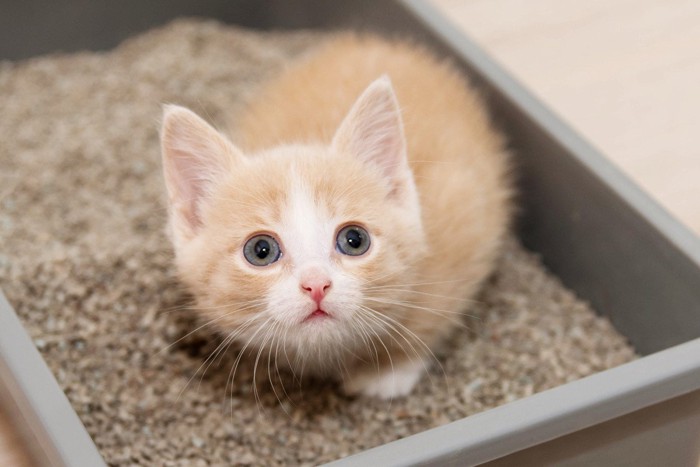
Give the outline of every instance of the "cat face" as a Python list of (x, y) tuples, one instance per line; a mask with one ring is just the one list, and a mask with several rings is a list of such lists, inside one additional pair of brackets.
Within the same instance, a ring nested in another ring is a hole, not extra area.
[[(383, 302), (392, 302), (391, 283), (411, 281), (405, 276), (425, 249), (417, 192), (406, 159), (400, 115), (391, 86), (387, 78), (380, 78), (363, 93), (337, 131), (330, 145), (284, 145), (256, 154), (245, 154), (193, 113), (180, 107), (166, 107), (162, 135), (165, 178), (170, 200), (170, 227), (180, 276), (196, 296), (200, 311), (226, 334), (256, 347), (277, 347), (312, 366), (330, 356), (366, 344), (368, 337), (386, 332), (393, 318), (390, 311), (367, 299), (381, 287)], [(400, 300), (402, 290), (398, 287), (393, 300)]]

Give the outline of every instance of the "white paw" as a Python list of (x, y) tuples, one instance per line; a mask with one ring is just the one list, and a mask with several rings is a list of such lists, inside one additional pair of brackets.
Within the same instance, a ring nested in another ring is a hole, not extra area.
[(379, 372), (371, 370), (353, 376), (344, 381), (344, 390), (347, 395), (355, 395), (360, 394), (366, 396), (384, 399), (391, 399), (407, 395), (409, 394), (424, 372), (425, 368), (423, 362), (408, 362), (395, 365), (393, 369), (389, 368), (380, 370)]

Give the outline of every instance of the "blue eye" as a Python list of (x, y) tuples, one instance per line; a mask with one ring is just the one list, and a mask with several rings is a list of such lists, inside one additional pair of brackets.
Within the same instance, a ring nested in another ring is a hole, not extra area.
[(277, 241), (269, 235), (261, 234), (253, 237), (246, 242), (243, 250), (246, 260), (251, 264), (257, 266), (267, 266), (277, 261), (281, 255), (281, 250)]
[(370, 246), (370, 237), (368, 233), (364, 228), (354, 225), (349, 225), (340, 230), (337, 236), (336, 242), (337, 248), (343, 254), (351, 256), (360, 256), (367, 252)]

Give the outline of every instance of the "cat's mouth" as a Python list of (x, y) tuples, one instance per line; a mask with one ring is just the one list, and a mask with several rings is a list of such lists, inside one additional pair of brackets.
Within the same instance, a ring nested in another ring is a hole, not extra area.
[(309, 314), (303, 321), (304, 322), (315, 321), (332, 317), (324, 310), (320, 308), (319, 308)]

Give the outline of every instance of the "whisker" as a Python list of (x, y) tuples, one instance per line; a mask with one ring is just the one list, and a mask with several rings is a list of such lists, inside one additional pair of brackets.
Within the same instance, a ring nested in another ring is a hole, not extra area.
[(482, 319), (477, 316), (458, 311), (438, 309), (421, 306), (413, 303), (395, 300), (382, 299), (375, 297), (365, 297), (366, 300), (384, 304), (392, 305), (429, 312), (449, 320), (456, 325), (464, 325), (458, 321), (454, 321), (451, 315), (459, 317), (469, 317), (478, 320)]
[[(351, 324), (353, 328), (354, 334), (359, 336), (362, 341), (362, 343), (366, 349), (369, 354), (371, 340), (363, 328), (363, 323), (356, 320), (352, 320)], [(358, 356), (359, 360), (365, 363), (369, 363), (363, 358)]]
[[(406, 337), (403, 333), (392, 324), (381, 319), (381, 314), (377, 313), (376, 311), (369, 308), (364, 308), (365, 313), (369, 313), (368, 317), (378, 322), (383, 324), (388, 327), (402, 338), (413, 352), (419, 360), (423, 361), (423, 355), (419, 353), (415, 347)], [(389, 336), (404, 353), (407, 353), (402, 343), (396, 340), (396, 338), (389, 332)], [(423, 343), (420, 339), (416, 337), (417, 340)], [(427, 367), (425, 367), (425, 362), (423, 364), (427, 372)]]
[(199, 383), (200, 384), (208, 368), (210, 367), (214, 360), (211, 360), (208, 366), (207, 363), (212, 357), (216, 358), (215, 355), (218, 349), (223, 349), (223, 345), (227, 347), (226, 342), (232, 343), (236, 336), (241, 332), (242, 332), (240, 327), (235, 331), (233, 332), (216, 347), (215, 351), (210, 354), (202, 363), (188, 380), (184, 387), (180, 391), (176, 400), (180, 400), (179, 399), (195, 377), (196, 377), (205, 365), (207, 365), (202, 374)]
[(265, 336), (262, 342), (259, 346), (258, 352), (254, 362), (252, 383), (253, 387), (253, 391), (256, 402), (259, 412), (261, 412), (265, 409), (259, 394), (257, 387), (257, 370), (259, 361), (261, 357), (262, 353), (266, 346), (271, 336), (272, 328), (266, 330)]
[[(234, 382), (236, 373), (241, 360), (246, 350), (250, 345), (261, 330), (263, 330), (270, 321), (273, 320), (274, 316), (271, 316), (266, 319), (250, 337), (240, 351), (229, 373), (224, 393), (226, 394), (228, 389), (229, 384), (231, 384), (232, 392), (234, 387)], [(230, 415), (233, 420), (233, 401), (231, 398), (230, 409)]]
[[(234, 305), (229, 303), (213, 306), (208, 306), (206, 307), (197, 305), (195, 301), (191, 301), (190, 303), (160, 310), (158, 315), (164, 316), (171, 313), (179, 311), (184, 311), (201, 312), (221, 309), (229, 307)], [(265, 299), (257, 299), (253, 300), (236, 302), (236, 305), (259, 305), (265, 303)]]
[(233, 332), (222, 341), (215, 349), (205, 360), (195, 373), (196, 374), (206, 363), (206, 367), (203, 369), (198, 383), (197, 390), (198, 391), (200, 387), (205, 375), (209, 368), (223, 357), (227, 351), (235, 341), (235, 339), (240, 332)]
[[(414, 332), (398, 321), (371, 308), (363, 306), (364, 309), (373, 313), (372, 316), (377, 319), (389, 321), (386, 324), (392, 323), (398, 326), (406, 332), (412, 337), (427, 351), (427, 353), (438, 366), (447, 382), (447, 378), (445, 370), (437, 357), (427, 344), (418, 336)], [(425, 367), (426, 373), (430, 374), (427, 367)]]
[[(365, 284), (373, 284), (382, 280), (383, 280), (403, 274), (406, 271), (392, 271), (390, 272), (385, 274), (378, 277), (371, 279), (373, 280), (368, 280), (364, 279), (363, 282)], [(369, 290), (373, 287), (368, 287)]]
[(199, 326), (186, 334), (151, 356), (154, 357), (159, 355), (173, 346), (207, 326), (211, 325), (216, 322), (240, 312), (245, 311), (255, 306), (250, 306), (236, 309), (228, 312), (210, 320)]
[[(287, 343), (287, 334), (289, 330), (289, 328), (287, 327), (283, 336), (283, 349), (286, 361), (287, 361), (288, 365), (292, 372), (294, 382), (298, 381), (297, 380), (297, 377), (296, 372), (294, 368), (294, 366), (290, 360), (288, 355), (286, 341)], [(298, 379), (300, 385), (301, 383), (300, 378), (299, 380)]]
[(387, 287), (371, 291), (376, 292), (391, 292), (410, 293), (430, 297), (441, 298), (455, 301), (459, 302), (470, 303), (480, 303), (477, 301), (472, 299), (461, 297), (457, 297), (445, 295), (429, 293), (410, 289), (391, 288)]
[[(386, 322), (381, 318), (381, 314), (370, 308), (366, 307), (360, 308), (366, 313), (370, 314), (368, 317), (389, 327), (389, 329), (393, 331), (403, 338), (417, 357), (422, 359), (422, 356), (400, 331), (394, 326), (390, 322)], [(405, 352), (405, 350), (402, 343), (398, 342), (394, 336), (390, 333), (388, 333), (391, 339)]]
[[(395, 369), (392, 357), (386, 345), (376, 331), (370, 327), (370, 331), (374, 333), (378, 339), (379, 343), (384, 349), (389, 360), (392, 376), (395, 377)], [(391, 403), (393, 399), (390, 399), (390, 405), (392, 404)]]
[(206, 372), (212, 365), (222, 360), (226, 352), (240, 335), (244, 333), (254, 322), (259, 317), (255, 315), (245, 321), (245, 322), (238, 326), (236, 330), (229, 334), (225, 340), (213, 351), (204, 363), (211, 358), (211, 361), (204, 370), (200, 379), (200, 384)]
[(395, 284), (380, 286), (374, 286), (366, 288), (369, 290), (374, 290), (382, 288), (391, 287), (411, 287), (427, 285), (434, 285), (443, 284), (464, 282), (473, 280), (474, 279), (464, 278), (462, 279), (458, 279), (441, 281), (421, 282), (402, 284)]
[[(275, 359), (275, 368), (278, 382), (279, 382), (286, 400), (293, 404), (290, 397), (285, 388), (284, 383), (279, 370), (278, 359), (279, 345), (281, 340), (279, 334), (276, 334), (278, 338), (276, 341), (274, 361)], [(288, 411), (280, 400), (280, 404), (287, 415), (290, 416)], [(269, 371), (269, 360), (270, 356), (268, 354), (268, 373)], [(286, 335), (286, 331), (290, 328), (286, 327), (284, 336)], [(280, 323), (278, 327), (283, 327)], [(277, 395), (276, 390), (274, 395)]]

